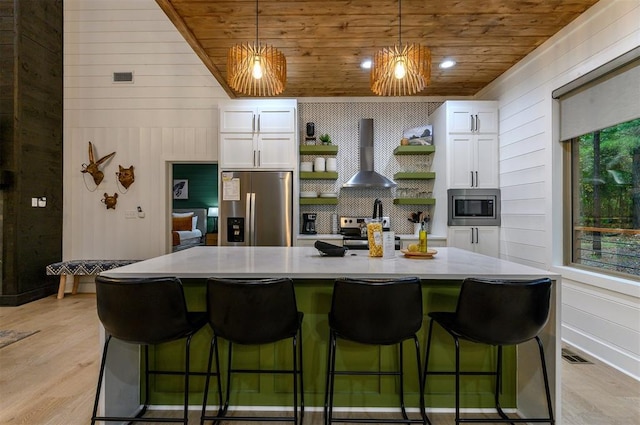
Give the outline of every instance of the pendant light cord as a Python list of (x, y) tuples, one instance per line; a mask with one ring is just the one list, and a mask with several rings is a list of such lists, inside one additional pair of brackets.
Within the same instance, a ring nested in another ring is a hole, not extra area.
[(402, 46), (401, 35), (402, 22), (401, 7), (401, 1), (403, 0), (399, 0), (399, 14), (398, 12), (399, 18), (399, 47), (401, 47)]
[(258, 0), (256, 0), (256, 47), (260, 44), (258, 44), (259, 42), (258, 25)]

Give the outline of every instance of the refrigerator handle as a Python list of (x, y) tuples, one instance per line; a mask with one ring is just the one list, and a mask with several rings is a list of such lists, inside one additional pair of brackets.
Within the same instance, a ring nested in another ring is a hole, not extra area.
[(255, 246), (256, 242), (255, 240), (256, 236), (256, 232), (255, 223), (256, 219), (255, 202), (255, 198), (256, 194), (255, 193), (251, 193), (250, 195), (251, 203), (250, 227), (250, 231), (251, 235), (250, 244), (251, 246)]
[(251, 228), (252, 213), (251, 206), (251, 193), (246, 193), (246, 209), (245, 207), (246, 214), (246, 219), (244, 232), (246, 237), (244, 238), (246, 247), (251, 245), (251, 235), (252, 237)]

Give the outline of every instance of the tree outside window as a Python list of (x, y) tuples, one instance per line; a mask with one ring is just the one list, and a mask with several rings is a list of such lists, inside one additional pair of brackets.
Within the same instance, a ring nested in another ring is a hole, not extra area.
[(571, 261), (575, 265), (623, 275), (640, 276), (640, 119), (635, 119), (572, 139), (572, 250)]

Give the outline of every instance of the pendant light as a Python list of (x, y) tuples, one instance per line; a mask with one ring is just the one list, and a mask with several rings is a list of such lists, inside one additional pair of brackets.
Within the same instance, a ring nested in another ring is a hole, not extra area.
[(407, 44), (402, 47), (401, 33), (402, 29), (401, 6), (401, 0), (399, 0), (399, 42), (396, 46), (383, 48), (374, 55), (370, 77), (371, 81), (371, 89), (375, 94), (383, 96), (395, 96), (412, 95), (423, 90), (430, 83), (431, 54), (428, 48), (415, 44)]
[(256, 0), (256, 39), (254, 43), (243, 43), (235, 45), (229, 50), (227, 60), (227, 81), (232, 90), (251, 96), (274, 96), (283, 92), (286, 84), (286, 59), (283, 53), (271, 46), (259, 44), (258, 35), (258, 0)]

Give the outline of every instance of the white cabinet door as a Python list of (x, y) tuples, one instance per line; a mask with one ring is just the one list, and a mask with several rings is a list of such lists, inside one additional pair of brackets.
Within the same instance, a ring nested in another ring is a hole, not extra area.
[(498, 133), (498, 111), (496, 102), (491, 101), (487, 102), (477, 101), (474, 106), (473, 112), (475, 123), (475, 132), (482, 134), (493, 133)]
[(476, 173), (474, 176), (474, 188), (499, 188), (499, 153), (498, 138), (497, 134), (489, 134), (487, 135), (481, 135), (473, 136), (476, 138), (475, 149), (475, 167)]
[(497, 103), (493, 101), (452, 101), (447, 103), (449, 133), (497, 133), (498, 127), (498, 120)]
[(295, 133), (295, 117), (294, 108), (290, 107), (277, 107), (264, 108), (257, 108), (257, 132), (262, 133)]
[(499, 257), (499, 228), (496, 226), (481, 226), (475, 227), (476, 231), (476, 241), (475, 252), (486, 255), (495, 257)]
[(449, 246), (467, 250), (470, 251), (474, 251), (474, 248), (472, 236), (473, 236), (471, 227), (453, 226), (449, 227), (448, 236), (448, 242)]
[(475, 166), (477, 162), (475, 153), (476, 147), (476, 140), (474, 135), (453, 135), (448, 138), (448, 144), (447, 148), (448, 156), (448, 188), (472, 188), (473, 173), (477, 170)]
[(499, 255), (499, 228), (496, 226), (450, 226), (448, 234), (449, 246), (467, 250), (486, 255), (496, 257)]
[(289, 133), (281, 134), (272, 134), (268, 133), (259, 135), (257, 140), (257, 159), (256, 166), (260, 168), (279, 169), (292, 167), (295, 162), (295, 142), (293, 134)]
[(253, 133), (221, 133), (219, 142), (220, 144), (220, 162), (222, 170), (238, 168), (253, 168), (256, 166), (257, 156), (255, 141), (255, 137)]
[(256, 128), (256, 109), (251, 107), (232, 106), (234, 107), (225, 107), (220, 110), (220, 132), (227, 133), (253, 133)]
[(448, 165), (447, 169), (448, 187), (465, 189), (472, 188), (499, 188), (498, 155), (498, 142), (497, 135), (483, 135), (461, 134), (448, 136)]

